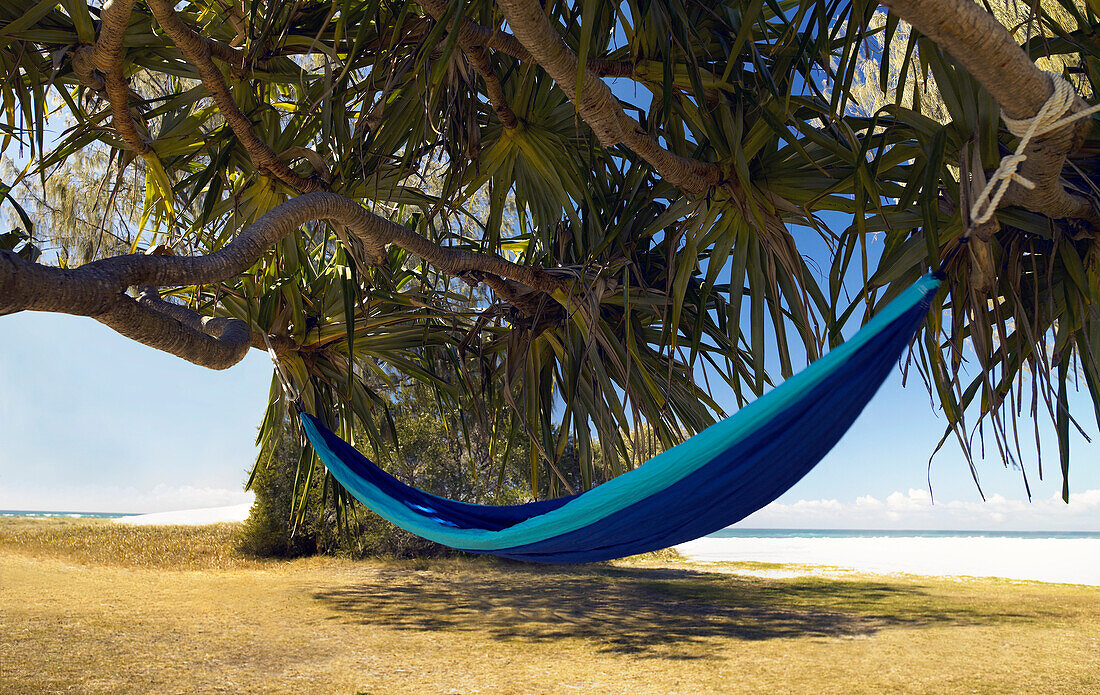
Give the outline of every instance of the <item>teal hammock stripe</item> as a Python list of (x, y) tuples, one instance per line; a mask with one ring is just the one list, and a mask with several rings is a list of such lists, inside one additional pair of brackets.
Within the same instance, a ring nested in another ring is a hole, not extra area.
[(307, 437), (330, 472), (352, 495), (384, 518), (420, 536), (458, 549), (540, 562), (578, 562), (608, 559), (670, 546), (726, 527), (774, 500), (805, 475), (832, 448), (877, 391), (919, 328), (940, 282), (931, 274), (916, 283), (883, 309), (849, 340), (738, 412), (628, 472), (586, 492), (566, 498), (508, 506), (474, 505), (438, 497), (404, 484), (384, 472), (308, 414), (300, 415)]

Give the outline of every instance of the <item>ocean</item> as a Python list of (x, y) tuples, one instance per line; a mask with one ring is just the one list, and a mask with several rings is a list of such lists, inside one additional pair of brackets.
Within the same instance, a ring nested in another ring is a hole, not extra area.
[(42, 518), (55, 517), (78, 518), (116, 518), (130, 516), (135, 516), (135, 514), (125, 513), (97, 512), (78, 512), (56, 511), (12, 510), (0, 510), (0, 517), (35, 517)]

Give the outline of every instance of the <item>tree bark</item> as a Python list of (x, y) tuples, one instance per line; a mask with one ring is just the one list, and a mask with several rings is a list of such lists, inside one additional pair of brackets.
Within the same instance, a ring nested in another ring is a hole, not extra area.
[(442, 247), (403, 226), (365, 210), (353, 200), (332, 193), (318, 192), (295, 197), (263, 215), (217, 252), (195, 258), (166, 255), (126, 255), (99, 260), (74, 269), (56, 268), (27, 261), (12, 252), (0, 251), (0, 315), (26, 310), (46, 311), (89, 316), (138, 341), (214, 369), (223, 369), (239, 361), (255, 341), (248, 327), (241, 320), (204, 317), (181, 306), (162, 301), (147, 289), (136, 299), (125, 294), (130, 287), (169, 287), (219, 283), (240, 275), (259, 261), (265, 251), (306, 222), (325, 219), (341, 225), (381, 261), (386, 245), (392, 243), (420, 257), (445, 273), (458, 277), (473, 270), (491, 274), (548, 294), (566, 290), (567, 283), (542, 269), (517, 264), (495, 256)]
[(266, 170), (285, 183), (302, 192), (319, 191), (326, 186), (319, 177), (302, 177), (292, 170), (252, 129), (252, 124), (235, 103), (222, 74), (211, 59), (211, 46), (205, 39), (196, 33), (178, 17), (171, 0), (148, 0), (147, 4), (161, 26), (187, 59), (195, 66), (204, 85), (210, 93), (223, 116), (257, 167)]
[(536, 62), (544, 68), (574, 103), (579, 113), (606, 148), (623, 143), (652, 165), (666, 181), (690, 194), (699, 194), (721, 182), (721, 169), (715, 164), (696, 160), (671, 153), (663, 148), (643, 130), (638, 122), (627, 115), (607, 85), (590, 71), (577, 91), (578, 59), (548, 20), (541, 5), (533, 0), (500, 0), (499, 4), (518, 41)]
[[(491, 29), (463, 17), (459, 22), (460, 39), (471, 45), (477, 45), (503, 53), (521, 62), (534, 63), (534, 59), (529, 52), (511, 33), (498, 29)], [(587, 61), (587, 70), (600, 77), (608, 77), (635, 78), (634, 65), (630, 62), (595, 58)], [(430, 7), (424, 6), (436, 18), (440, 14)], [(442, 7), (440, 0), (427, 0), (437, 7)]]
[(129, 104), (130, 91), (122, 70), (123, 45), (135, 0), (111, 0), (103, 8), (95, 46), (80, 46), (71, 54), (74, 73), (83, 85), (95, 91), (104, 93), (110, 106), (114, 128), (128, 148), (141, 157), (150, 153), (150, 146), (135, 127)]
[(167, 303), (146, 293), (136, 298), (121, 292), (104, 291), (93, 283), (84, 283), (65, 275), (61, 269), (35, 264), (7, 251), (0, 251), (0, 315), (22, 310), (40, 310), (91, 317), (129, 338), (211, 369), (225, 369), (239, 362), (247, 352), (252, 342), (251, 331), (246, 323), (236, 319), (201, 316), (184, 307)]
[[(882, 0), (882, 4), (948, 52), (975, 77), (990, 94), (1009, 118), (1024, 119), (1034, 116), (1053, 93), (1049, 77), (1037, 67), (995, 17), (972, 0)], [(1091, 125), (1091, 119), (1081, 119), (1056, 131), (1034, 138), (1024, 152), (1027, 156), (1018, 173), (1036, 184), (1033, 190), (1014, 183), (1000, 205), (1014, 205), (1058, 219), (1080, 218), (1100, 227), (1100, 216), (1088, 198), (1067, 191), (1061, 180), (1061, 173), (1068, 155), (1080, 147)], [(1079, 110), (1086, 105), (1079, 97), (1074, 110)]]
[[(486, 84), (486, 94), (493, 109), (504, 128), (512, 129), (517, 126), (518, 121), (506, 99), (499, 79), (496, 75), (486, 51), (480, 43), (471, 40), (470, 33), (463, 31), (461, 27), (456, 38), (463, 53)], [(446, 14), (446, 7), (441, 0), (420, 0), (421, 5), (438, 21)]]

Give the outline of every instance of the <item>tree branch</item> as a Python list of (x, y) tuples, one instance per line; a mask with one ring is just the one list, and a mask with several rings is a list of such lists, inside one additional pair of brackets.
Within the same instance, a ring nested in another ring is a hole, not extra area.
[[(0, 314), (21, 310), (57, 311), (60, 306), (82, 307), (80, 313), (90, 315), (100, 310), (99, 293), (116, 294), (134, 286), (172, 287), (223, 282), (244, 273), (259, 260), (268, 248), (307, 222), (325, 219), (343, 225), (351, 234), (363, 241), (374, 262), (380, 262), (386, 245), (392, 243), (424, 259), (445, 273), (456, 276), (471, 269), (488, 272), (546, 293), (566, 289), (563, 281), (538, 268), (519, 265), (498, 257), (440, 246), (403, 226), (368, 211), (351, 199), (334, 193), (315, 192), (290, 199), (263, 215), (222, 248), (208, 255), (192, 257), (134, 254), (101, 259), (74, 269), (64, 269), (32, 264), (39, 275), (26, 277), (26, 283), (20, 283), (0, 272)], [(41, 288), (50, 298), (39, 296)]]
[(486, 94), (492, 107), (504, 128), (513, 129), (517, 126), (518, 122), (517, 118), (506, 99), (500, 80), (497, 76), (486, 51), (482, 46), (468, 45), (464, 46), (460, 43), (462, 49), (477, 73), (481, 75), (486, 85)]
[(0, 315), (22, 310), (42, 310), (91, 317), (129, 338), (210, 369), (225, 369), (240, 361), (252, 343), (252, 335), (247, 324), (239, 319), (204, 317), (182, 306), (170, 304), (145, 292), (136, 299), (121, 292), (100, 291), (78, 281), (58, 274), (61, 269), (39, 265), (8, 251), (0, 251)]
[[(501, 52), (521, 62), (536, 62), (528, 50), (511, 34), (500, 29), (490, 29), (464, 17), (459, 24), (459, 39), (470, 45), (477, 45)], [(586, 62), (588, 70), (599, 77), (637, 78), (632, 62), (595, 58)], [(421, 3), (437, 20), (441, 12), (437, 12), (435, 8)], [(438, 0), (426, 0), (436, 7), (442, 7)]]
[(130, 111), (129, 101), (131, 92), (122, 71), (123, 44), (135, 0), (114, 0), (105, 5), (101, 13), (100, 25), (95, 44), (78, 46), (70, 56), (74, 73), (82, 85), (105, 95), (110, 106), (114, 128), (128, 148), (139, 156), (151, 155), (151, 146), (138, 131)]
[(548, 20), (541, 6), (532, 0), (499, 0), (499, 4), (517, 39), (535, 61), (545, 69), (574, 103), (579, 113), (606, 148), (623, 143), (652, 165), (666, 181), (688, 193), (697, 194), (719, 184), (722, 178), (720, 167), (714, 163), (702, 162), (668, 152), (643, 130), (638, 122), (627, 115), (607, 85), (590, 71), (577, 92), (578, 59)]
[(104, 74), (105, 89), (111, 106), (114, 126), (128, 146), (138, 155), (144, 155), (149, 152), (150, 146), (138, 133), (133, 123), (129, 108), (129, 88), (122, 71), (123, 44), (127, 31), (132, 8), (136, 0), (112, 0), (102, 9), (100, 30), (97, 36), (93, 58), (98, 70)]
[[(251, 329), (245, 321), (233, 318), (203, 316), (184, 306), (165, 301), (150, 287), (132, 301), (150, 316), (139, 316), (134, 312), (114, 312), (95, 318), (126, 336), (211, 369), (225, 369), (239, 362), (252, 346), (254, 339)], [(130, 296), (120, 295), (119, 305), (128, 307)], [(136, 336), (136, 326), (143, 326), (148, 330)]]
[[(486, 84), (486, 94), (493, 109), (504, 128), (514, 129), (518, 122), (516, 117), (505, 97), (501, 83), (495, 72), (485, 49), (479, 42), (471, 41), (470, 32), (463, 32), (461, 27), (456, 38), (457, 42), (476, 72), (482, 77)], [(438, 21), (446, 14), (446, 7), (441, 0), (420, 0), (420, 4)]]
[[(1053, 93), (1049, 77), (1037, 67), (994, 16), (972, 0), (882, 0), (882, 4), (946, 50), (975, 77), (990, 94), (1009, 118), (1024, 119), (1033, 117)], [(1061, 181), (1061, 174), (1067, 155), (1080, 147), (1091, 125), (1091, 119), (1082, 119), (1057, 131), (1033, 139), (1025, 151), (1027, 156), (1018, 173), (1036, 184), (1032, 190), (1013, 183), (1001, 205), (1015, 205), (1055, 218), (1080, 218), (1100, 226), (1100, 216), (1089, 199), (1066, 190)], [(1087, 105), (1078, 97), (1074, 111)]]
[(184, 307), (166, 302), (145, 289), (137, 300), (125, 294), (130, 287), (171, 287), (218, 283), (240, 275), (258, 262), (266, 250), (306, 222), (324, 219), (343, 226), (349, 234), (362, 241), (377, 262), (383, 258), (385, 246), (392, 243), (427, 261), (445, 273), (457, 277), (474, 270), (491, 274), (547, 294), (566, 290), (567, 283), (543, 269), (515, 264), (502, 258), (440, 246), (403, 226), (368, 211), (351, 199), (332, 193), (316, 192), (287, 200), (258, 219), (222, 248), (205, 256), (127, 255), (98, 260), (74, 269), (51, 267), (27, 261), (8, 251), (0, 252), (0, 315), (26, 310), (48, 311), (93, 317), (126, 336), (204, 366), (221, 370), (240, 360), (256, 340), (243, 322), (201, 316)]
[(265, 169), (290, 186), (302, 192), (318, 191), (325, 187), (323, 181), (315, 177), (302, 177), (295, 172), (261, 139), (253, 132), (252, 124), (235, 103), (223, 76), (211, 59), (211, 44), (187, 26), (176, 14), (171, 0), (148, 0), (147, 4), (161, 26), (183, 54), (196, 68), (204, 85), (211, 94), (220, 111), (256, 166)]

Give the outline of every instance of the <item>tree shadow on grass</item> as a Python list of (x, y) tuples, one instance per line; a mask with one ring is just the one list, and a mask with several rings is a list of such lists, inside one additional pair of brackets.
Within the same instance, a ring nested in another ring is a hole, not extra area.
[(1007, 602), (995, 605), (928, 594), (920, 585), (816, 578), (769, 580), (683, 569), (611, 567), (535, 567), (519, 565), (460, 565), (425, 571), (384, 568), (361, 584), (315, 591), (314, 598), (334, 610), (333, 619), (410, 630), (449, 630), (478, 631), (500, 640), (537, 642), (571, 638), (590, 639), (600, 651), (687, 659), (705, 657), (718, 640), (759, 640), (802, 637), (861, 637), (889, 627), (942, 624), (967, 625), (1034, 620), (1038, 615), (1007, 610)]

